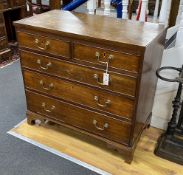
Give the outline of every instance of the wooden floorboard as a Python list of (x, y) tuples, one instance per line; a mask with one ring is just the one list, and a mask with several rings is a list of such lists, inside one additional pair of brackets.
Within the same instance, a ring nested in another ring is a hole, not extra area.
[(122, 156), (117, 152), (107, 148), (103, 142), (87, 137), (82, 134), (76, 133), (69, 129), (55, 125), (35, 126), (31, 126), (24, 122), (17, 127), (12, 129), (11, 131), (33, 140), (40, 143), (57, 150), (68, 155), (108, 172), (114, 175), (183, 175), (183, 168), (182, 166), (157, 157), (153, 153), (157, 140), (162, 131), (154, 128), (147, 129), (143, 134), (135, 152), (134, 162), (130, 165), (125, 163)]

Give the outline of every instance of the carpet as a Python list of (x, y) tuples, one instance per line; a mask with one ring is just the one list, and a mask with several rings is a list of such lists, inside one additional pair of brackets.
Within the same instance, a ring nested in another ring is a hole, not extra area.
[(0, 70), (0, 175), (97, 175), (97, 173), (77, 164), (42, 149), (37, 146), (35, 146), (8, 134), (7, 132), (26, 117), (26, 105), (24, 89), (19, 60), (18, 60)]
[(19, 56), (18, 55), (14, 55), (9, 59), (0, 63), (0, 68), (3, 68), (11, 64), (12, 64), (19, 59)]

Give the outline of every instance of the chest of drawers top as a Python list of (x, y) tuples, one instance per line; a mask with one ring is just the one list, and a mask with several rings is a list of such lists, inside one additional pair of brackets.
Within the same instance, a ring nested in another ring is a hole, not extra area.
[(165, 26), (156, 24), (148, 23), (141, 23), (133, 21), (127, 20), (116, 19), (103, 16), (96, 16), (78, 13), (58, 10), (54, 10), (47, 13), (35, 16), (15, 22), (15, 26), (19, 27), (23, 26), (25, 30), (25, 28), (29, 29), (44, 30), (44, 32), (49, 32), (54, 34), (58, 34), (61, 36), (69, 37), (77, 39), (88, 40), (91, 42), (97, 39), (97, 43), (116, 46), (120, 46), (125, 49), (130, 48), (138, 53), (141, 51), (159, 35), (163, 32)]

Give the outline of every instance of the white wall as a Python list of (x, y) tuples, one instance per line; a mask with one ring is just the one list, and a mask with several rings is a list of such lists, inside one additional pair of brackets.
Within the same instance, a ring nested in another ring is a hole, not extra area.
[[(153, 115), (151, 123), (152, 126), (163, 129), (166, 129), (167, 125), (167, 123), (169, 120), (172, 114), (172, 101), (174, 98), (175, 97), (178, 85), (178, 83), (169, 83), (164, 81), (158, 80), (157, 89), (155, 97), (154, 105), (153, 110)], [(162, 63), (161, 67), (164, 66), (168, 66), (181, 67), (181, 66), (183, 63), (183, 46), (182, 46), (178, 48), (173, 48), (175, 47), (165, 50), (164, 50)], [(166, 76), (170, 77), (174, 77), (177, 75), (176, 72), (168, 71), (170, 72), (166, 72)], [(170, 33), (166, 34), (169, 35), (169, 34)]]

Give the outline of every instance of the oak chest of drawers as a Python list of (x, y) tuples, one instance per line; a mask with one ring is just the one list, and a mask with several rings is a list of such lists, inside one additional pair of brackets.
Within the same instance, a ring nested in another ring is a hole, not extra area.
[(95, 16), (56, 10), (15, 22), (16, 32), (18, 41), (27, 102), (27, 115), (29, 124), (34, 124), (36, 119), (43, 121), (47, 119), (74, 130), (103, 141), (121, 152), (127, 162), (131, 162), (133, 158), (133, 154), (138, 141), (143, 130), (150, 124), (152, 107), (155, 93), (157, 79), (155, 75), (156, 69), (160, 66), (166, 29), (162, 25), (147, 23), (142, 23), (99, 16)]

